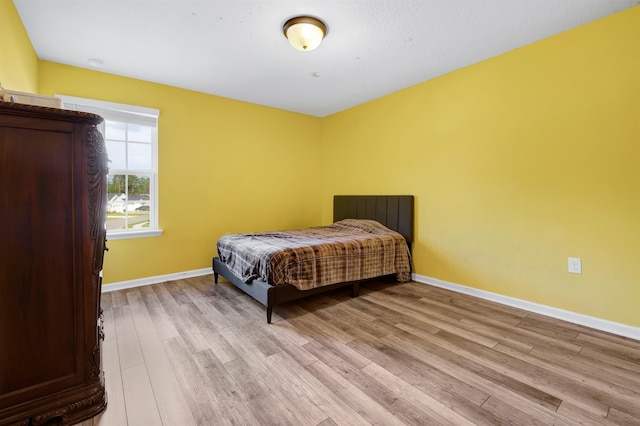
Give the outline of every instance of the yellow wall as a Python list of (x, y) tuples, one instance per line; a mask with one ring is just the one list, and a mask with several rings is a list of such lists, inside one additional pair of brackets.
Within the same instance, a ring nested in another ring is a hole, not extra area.
[(0, 83), (4, 89), (32, 93), (37, 93), (38, 59), (13, 3), (11, 0), (0, 0)]
[[(160, 109), (160, 226), (165, 230), (162, 237), (110, 242), (105, 264), (105, 284), (208, 267), (216, 239), (224, 233), (299, 227), (330, 222), (332, 194), (413, 194), (417, 196), (414, 262), (418, 274), (635, 326), (640, 326), (640, 224), (640, 84), (637, 77), (640, 73), (640, 6), (508, 53), (322, 120), (175, 88), (37, 60), (11, 2), (0, 0), (0, 77), (7, 88), (50, 95), (57, 93), (151, 107)], [(568, 256), (583, 258), (583, 275), (567, 274)], [(7, 41), (16, 33), (21, 42)]]
[(164, 232), (160, 237), (110, 241), (104, 264), (104, 282), (109, 283), (205, 268), (210, 265), (217, 239), (224, 233), (243, 232), (311, 226), (319, 223), (319, 166), (317, 162), (320, 119), (171, 87), (43, 61), (40, 65), (39, 87), (44, 95), (62, 94), (155, 108), (159, 108), (159, 224)]
[[(321, 127), (324, 164), (323, 221), (330, 221), (332, 194), (415, 194), (417, 199), (414, 265), (418, 274), (630, 325), (640, 327), (640, 44), (640, 6), (564, 33), (324, 119)], [(567, 273), (567, 257), (581, 257), (583, 264), (582, 276)]]

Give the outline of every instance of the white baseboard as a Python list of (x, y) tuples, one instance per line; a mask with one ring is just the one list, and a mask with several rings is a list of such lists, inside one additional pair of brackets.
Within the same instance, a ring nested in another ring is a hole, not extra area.
[(559, 319), (584, 326), (630, 338), (640, 340), (640, 328), (593, 317), (527, 301), (465, 286), (429, 277), (416, 274), (412, 274), (413, 280), (422, 283), (473, 296), (509, 306), (526, 310), (535, 313)]
[[(412, 274), (413, 280), (420, 283), (427, 284), (502, 304), (570, 322), (603, 331), (634, 339), (640, 340), (640, 328), (572, 312), (515, 298), (494, 293), (417, 274)], [(195, 270), (119, 282), (102, 285), (102, 293), (176, 280), (212, 274), (211, 267)]]
[(204, 268), (202, 269), (175, 273), (150, 277), (119, 282), (108, 284), (104, 284), (102, 287), (102, 292), (104, 293), (119, 290), (160, 283), (175, 280), (201, 276), (214, 273), (211, 268)]

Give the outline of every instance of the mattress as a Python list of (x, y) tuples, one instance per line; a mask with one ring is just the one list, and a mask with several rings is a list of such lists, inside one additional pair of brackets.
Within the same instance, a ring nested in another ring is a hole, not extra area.
[(233, 273), (247, 283), (257, 279), (267, 282), (273, 285), (290, 284), (301, 290), (309, 289), (342, 282), (357, 281), (387, 275), (395, 274), (398, 281), (405, 282), (411, 280), (410, 252), (405, 237), (373, 220), (345, 219), (326, 226), (314, 227), (298, 230), (226, 235), (219, 239), (217, 245), (218, 257)]

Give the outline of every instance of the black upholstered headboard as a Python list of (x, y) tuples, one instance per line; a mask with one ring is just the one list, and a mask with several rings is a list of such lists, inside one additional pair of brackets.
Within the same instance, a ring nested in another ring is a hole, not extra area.
[(387, 227), (403, 235), (407, 241), (410, 247), (414, 237), (414, 196), (410, 195), (394, 196), (360, 196), (336, 195), (334, 198), (334, 222), (344, 219), (370, 219), (378, 221)]

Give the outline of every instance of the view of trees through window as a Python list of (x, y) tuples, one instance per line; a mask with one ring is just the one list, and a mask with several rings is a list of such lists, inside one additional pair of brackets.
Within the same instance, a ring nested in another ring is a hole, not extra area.
[(107, 230), (138, 228), (148, 228), (150, 223), (150, 176), (118, 174), (110, 174), (108, 177), (108, 201)]
[(150, 179), (147, 177), (141, 177), (133, 175), (132, 176), (120, 175), (113, 175), (108, 183), (108, 193), (122, 193), (127, 192), (130, 194), (149, 194), (150, 190)]
[(107, 217), (107, 230), (112, 229), (149, 228), (149, 215), (151, 207), (151, 201), (149, 196), (150, 190), (149, 186), (152, 179), (148, 176), (117, 174), (110, 174), (107, 182), (108, 200), (107, 204), (108, 208)]

